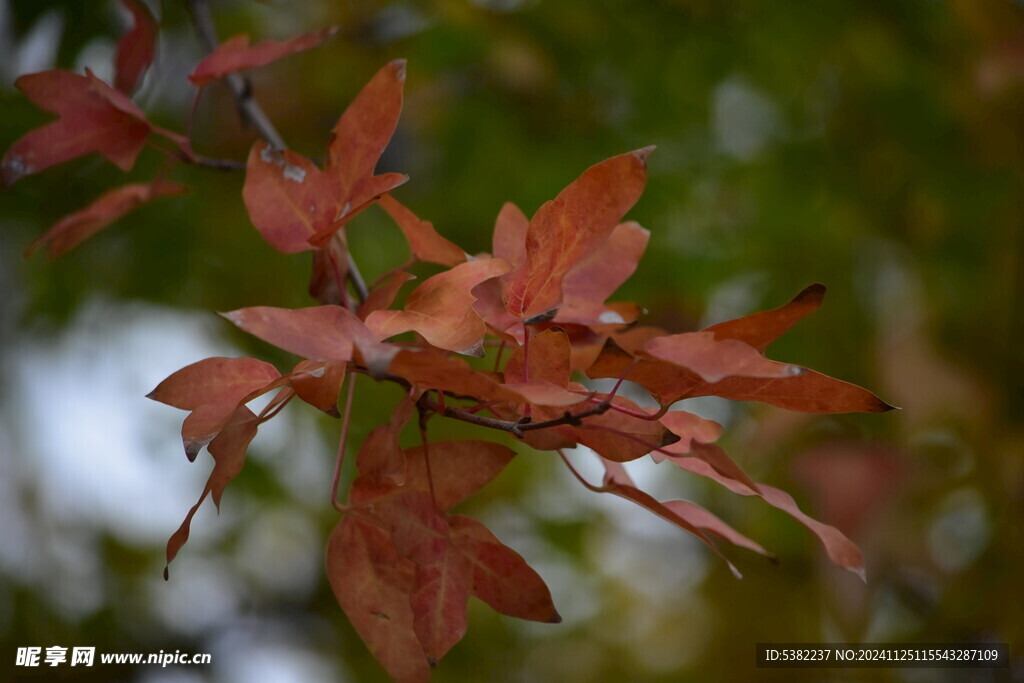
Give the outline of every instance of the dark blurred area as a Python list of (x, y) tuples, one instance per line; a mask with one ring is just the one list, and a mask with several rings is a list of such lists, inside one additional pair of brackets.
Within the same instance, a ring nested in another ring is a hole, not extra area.
[[(1024, 379), (1021, 264), (1024, 187), (1024, 4), (1016, 0), (624, 1), (607, 0), (225, 1), (212, 3), (220, 35), (281, 39), (334, 24), (341, 32), (325, 45), (250, 73), (255, 95), (294, 150), (319, 158), (335, 119), (372, 74), (391, 58), (408, 58), (405, 106), (398, 131), (379, 168), (412, 176), (394, 195), (470, 253), (489, 250), (494, 219), (505, 200), (531, 214), (592, 163), (653, 143), (648, 190), (630, 216), (652, 231), (648, 253), (617, 297), (644, 305), (647, 321), (680, 332), (783, 303), (813, 281), (829, 286), (824, 306), (772, 347), (769, 354), (865, 386), (903, 411), (826, 417), (707, 399), (682, 404), (726, 425), (725, 447), (755, 479), (789, 490), (808, 513), (845, 531), (865, 552), (868, 582), (831, 565), (816, 539), (796, 522), (765, 504), (650, 463), (630, 466), (639, 483), (657, 496), (696, 500), (779, 556), (778, 566), (740, 548), (727, 550), (746, 578), (738, 580), (697, 541), (627, 502), (584, 491), (549, 453), (526, 452), (463, 510), (482, 519), (547, 579), (564, 624), (516, 623), (471, 600), (469, 633), (434, 672), (436, 681), (1024, 681)], [(250, 225), (240, 194), (244, 174), (173, 165), (148, 148), (128, 177), (95, 154), (22, 179), (0, 200), (0, 640), (4, 680), (247, 681), (387, 680), (335, 603), (323, 571), (323, 548), (336, 516), (328, 501), (338, 422), (296, 404), (261, 431), (217, 515), (209, 505), (193, 521), (193, 536), (163, 582), (164, 545), (202, 489), (210, 457), (187, 462), (177, 440), (182, 414), (143, 396), (177, 368), (211, 355), (256, 355), (285, 367), (290, 358), (231, 329), (213, 313), (253, 305), (306, 306), (309, 256), (275, 253)], [(58, 66), (109, 78), (116, 40), (129, 24), (115, 1), (0, 0), (0, 141), (3, 147), (49, 119), (12, 86), (17, 75)], [(755, 642), (1009, 642), (1012, 669), (756, 670)], [(160, 172), (191, 187), (190, 193), (146, 206), (56, 261), (20, 255), (33, 238), (110, 187)], [(160, 125), (182, 130), (195, 92), (184, 78), (202, 54), (182, 2), (147, 2), (162, 22), (158, 58), (135, 99)], [(210, 666), (13, 667), (18, 646), (95, 646), (98, 652), (210, 652)], [(244, 160), (256, 133), (242, 126), (228, 91), (215, 83), (201, 94), (192, 124), (193, 145), (204, 155)], [(374, 208), (348, 226), (351, 247), (370, 280), (407, 257), (399, 231)], [(361, 382), (354, 443), (388, 417), (398, 389)]]

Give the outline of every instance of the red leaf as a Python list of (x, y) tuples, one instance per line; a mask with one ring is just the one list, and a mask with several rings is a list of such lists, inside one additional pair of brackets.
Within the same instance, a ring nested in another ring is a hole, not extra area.
[(46, 244), (49, 256), (53, 258), (71, 249), (141, 205), (161, 197), (183, 194), (188, 188), (170, 181), (157, 180), (150, 183), (129, 184), (110, 191), (101, 196), (86, 207), (64, 217), (56, 223), (45, 233), (30, 244), (26, 251), (26, 256)]
[(765, 359), (756, 349), (738, 340), (728, 339), (718, 340), (711, 332), (696, 332), (651, 338), (643, 347), (644, 354), (690, 370), (711, 384), (727, 377), (766, 377), (773, 378), (794, 376), (803, 371), (799, 367)]
[(147, 397), (180, 409), (192, 411), (183, 424), (182, 435), (186, 453), (190, 460), (194, 460), (199, 451), (219, 433), (243, 399), (252, 400), (254, 392), (262, 393), (274, 387), (280, 374), (271, 364), (252, 358), (232, 358), (214, 357), (197, 362), (175, 372), (157, 386)]
[(550, 312), (563, 302), (562, 280), (571, 269), (608, 237), (624, 215), (638, 200), (646, 183), (646, 160), (653, 146), (611, 158), (591, 167), (554, 199), (541, 207), (530, 222), (526, 235), (526, 260), (506, 278), (503, 298), (508, 309), (515, 316), (528, 319)]
[(404, 377), (417, 389), (419, 394), (434, 389), (446, 390), (459, 395), (472, 396), (484, 401), (493, 401), (518, 402), (521, 398), (518, 394), (507, 389), (490, 374), (473, 370), (463, 359), (451, 358), (438, 351), (430, 349), (416, 350), (407, 349), (401, 351), (394, 356), (388, 369), (391, 373)]
[(251, 307), (220, 314), (243, 330), (275, 346), (310, 360), (327, 360), (346, 361), (352, 359), (354, 343), (361, 342), (376, 344), (376, 340), (359, 319), (349, 311), (339, 306), (327, 305), (300, 309), (286, 309), (270, 307)]
[(479, 521), (462, 515), (451, 515), (449, 519), (451, 541), (472, 561), (472, 593), (500, 613), (517, 618), (547, 623), (558, 623), (562, 620), (554, 607), (549, 589), (541, 578), (518, 553), (503, 544)]
[(475, 298), (470, 291), (479, 283), (507, 272), (509, 265), (501, 259), (484, 259), (467, 262), (427, 279), (409, 295), (403, 311), (376, 311), (367, 316), (366, 325), (382, 340), (403, 332), (414, 330), (435, 347), (469, 355), (483, 356), (480, 344), (486, 332), (485, 324), (473, 308)]
[(346, 374), (347, 363), (343, 361), (312, 361), (304, 360), (297, 364), (289, 377), (289, 383), (300, 399), (334, 417), (340, 417), (337, 407), (338, 396)]
[(319, 31), (304, 34), (287, 41), (264, 41), (252, 46), (249, 45), (249, 37), (245, 35), (235, 36), (225, 41), (199, 63), (188, 77), (195, 85), (201, 87), (228, 74), (262, 66), (292, 54), (310, 49), (317, 46), (338, 32), (336, 26)]
[(350, 104), (332, 130), (332, 138), (328, 147), (326, 169), (338, 184), (344, 195), (352, 194), (357, 185), (372, 175), (383, 151), (387, 146), (394, 132), (401, 111), (406, 67), (405, 60), (394, 60), (380, 69)]
[[(838, 566), (848, 569), (865, 580), (865, 572), (862, 554), (857, 546), (836, 528), (822, 523), (803, 513), (789, 494), (781, 490), (763, 483), (758, 483), (759, 494), (766, 502), (790, 515), (814, 533), (822, 543), (831, 561)], [(735, 493), (742, 495), (758, 495), (758, 493), (742, 483), (719, 473), (706, 462), (694, 457), (674, 457), (668, 459), (674, 464), (684, 470), (713, 479)]]
[(430, 667), (414, 628), (414, 615), (409, 601), (416, 581), (416, 566), (412, 561), (399, 555), (389, 532), (362, 515), (349, 514), (345, 516), (334, 529), (328, 542), (326, 562), (329, 580), (336, 598), (352, 624), (372, 653), (392, 677), (401, 683), (424, 683), (429, 680)]
[(284, 253), (294, 253), (310, 249), (309, 239), (318, 233), (328, 231), (338, 217), (343, 207), (343, 199), (334, 188), (330, 176), (322, 172), (310, 161), (301, 155), (288, 150), (276, 150), (265, 142), (259, 141), (253, 145), (247, 161), (246, 176), (242, 194), (252, 223), (270, 245)]
[[(471, 441), (442, 441), (429, 444), (430, 464), (434, 496), (439, 509), (447, 510), (477, 492), (497, 476), (516, 454), (510, 448), (493, 442)], [(427, 472), (426, 451), (422, 445), (405, 451), (407, 464), (405, 483), (400, 487), (389, 486), (381, 487), (375, 484), (373, 478), (358, 478), (352, 487), (351, 504), (361, 506), (373, 501), (380, 508), (379, 499), (384, 496), (411, 491), (430, 493), (431, 487)]]
[(563, 281), (563, 304), (555, 318), (556, 322), (572, 322), (585, 325), (633, 322), (640, 310), (634, 310), (630, 320), (624, 317), (619, 310), (606, 306), (605, 302), (635, 271), (648, 243), (650, 233), (634, 221), (617, 225), (609, 237), (567, 273)]
[(40, 108), (58, 115), (58, 119), (33, 130), (20, 138), (7, 150), (1, 163), (3, 184), (9, 186), (22, 177), (92, 152), (99, 152), (123, 171), (131, 169), (151, 129), (142, 112), (119, 93), (97, 79), (89, 72), (84, 76), (61, 70), (51, 70), (19, 77), (14, 84)]
[(119, 39), (117, 50), (115, 86), (122, 92), (130, 93), (135, 90), (142, 76), (154, 58), (158, 25), (146, 6), (139, 0), (121, 0), (121, 4), (133, 15), (133, 27)]
[(454, 266), (466, 261), (467, 256), (461, 248), (438, 234), (430, 222), (419, 219), (413, 212), (390, 196), (383, 196), (380, 201), (380, 205), (391, 217), (399, 227), (409, 244), (413, 255), (421, 261), (447, 266)]
[(737, 319), (716, 324), (705, 328), (704, 332), (715, 332), (715, 339), (735, 339), (746, 343), (763, 353), (768, 345), (780, 337), (801, 319), (819, 308), (827, 288), (820, 284), (812, 284), (800, 292), (788, 303), (776, 309), (756, 313)]

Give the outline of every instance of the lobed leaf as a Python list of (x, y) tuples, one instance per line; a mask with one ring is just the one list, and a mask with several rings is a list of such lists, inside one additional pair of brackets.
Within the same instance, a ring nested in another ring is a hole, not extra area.
[(342, 518), (330, 536), (327, 547), (326, 564), (329, 581), (338, 602), (371, 652), (393, 678), (401, 683), (423, 683), (429, 680), (430, 667), (414, 628), (414, 614), (409, 600), (416, 580), (416, 568), (413, 562), (399, 555), (390, 533), (378, 523), (363, 515), (349, 514)]
[(340, 188), (343, 195), (350, 195), (359, 183), (372, 175), (383, 151), (387, 146), (395, 130), (402, 106), (406, 67), (406, 60), (394, 60), (380, 69), (350, 104), (332, 130), (332, 138), (328, 146), (326, 168)]
[(704, 331), (714, 333), (717, 339), (735, 339), (746, 343), (763, 353), (768, 345), (780, 337), (802, 318), (818, 309), (822, 303), (826, 289), (824, 285), (815, 283), (809, 286), (796, 295), (790, 302), (776, 309), (756, 313), (740, 318), (708, 326)]
[(545, 623), (561, 623), (561, 618), (553, 604), (550, 592), (543, 580), (518, 553), (503, 544), (480, 521), (461, 515), (451, 515), (448, 520), (451, 528), (451, 540), (472, 563), (472, 594), (486, 603), (493, 609), (508, 616)]
[(131, 169), (151, 130), (143, 113), (128, 100), (88, 72), (84, 76), (61, 70), (50, 70), (18, 77), (15, 84), (31, 101), (44, 110), (59, 115), (58, 119), (31, 131), (14, 142), (0, 161), (0, 175), (5, 186), (9, 186), (22, 177), (92, 152), (98, 152), (123, 171)]
[(561, 305), (563, 299), (562, 280), (571, 269), (608, 237), (625, 214), (638, 200), (646, 183), (646, 160), (653, 148), (649, 147), (614, 157), (589, 168), (554, 199), (543, 205), (530, 221), (525, 240), (525, 260), (505, 278), (503, 298), (509, 312), (518, 318), (529, 319), (548, 313)]
[(227, 423), (240, 403), (274, 387), (281, 374), (271, 364), (252, 358), (234, 358), (214, 357), (197, 362), (177, 371), (161, 382), (147, 397), (177, 408), (192, 411), (182, 425), (182, 436), (188, 460), (194, 460), (199, 451), (215, 437)]

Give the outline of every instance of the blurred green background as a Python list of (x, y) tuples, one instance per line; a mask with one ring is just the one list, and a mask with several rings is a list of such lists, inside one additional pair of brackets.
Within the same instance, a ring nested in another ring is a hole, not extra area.
[[(727, 551), (746, 576), (740, 582), (694, 539), (621, 500), (585, 492), (550, 455), (525, 451), (492, 486), (463, 506), (530, 561), (550, 584), (563, 625), (516, 623), (471, 600), (469, 633), (436, 670), (435, 681), (463, 681), (1024, 680), (1024, 461), (1021, 269), (1024, 163), (1024, 3), (1012, 0), (821, 0), (812, 4), (763, 0), (494, 0), (246, 2), (213, 2), (220, 34), (280, 39), (333, 24), (342, 30), (330, 43), (251, 73), (256, 96), (293, 148), (313, 158), (322, 154), (330, 128), (349, 100), (381, 65), (399, 56), (409, 59), (404, 116), (379, 168), (411, 174), (396, 196), (471, 253), (489, 249), (494, 216), (507, 199), (531, 213), (593, 162), (653, 143), (648, 190), (631, 215), (653, 233), (647, 255), (618, 297), (645, 305), (649, 321), (678, 332), (783, 303), (812, 281), (830, 287), (824, 307), (774, 346), (771, 354), (865, 386), (904, 410), (880, 415), (804, 416), (762, 406), (704, 400), (691, 407), (726, 424), (725, 446), (755, 479), (788, 489), (808, 512), (848, 533), (865, 551), (868, 582), (831, 566), (813, 535), (780, 512), (666, 468), (639, 463), (630, 471), (658, 497), (695, 499), (780, 556), (778, 567), (739, 548)], [(160, 152), (146, 150), (129, 178), (146, 180), (159, 171), (192, 186), (191, 194), (149, 205), (53, 263), (20, 255), (35, 235), (127, 177), (94, 155), (22, 180), (0, 195), (0, 665), (15, 680), (249, 681), (386, 680), (335, 604), (323, 572), (322, 549), (336, 517), (327, 500), (338, 422), (296, 404), (260, 432), (243, 475), (227, 490), (220, 515), (204, 508), (167, 584), (161, 580), (164, 543), (203, 488), (210, 458), (187, 463), (176, 437), (183, 414), (142, 397), (172, 370), (210, 355), (256, 354), (285, 368), (292, 359), (232, 330), (212, 312), (253, 305), (304, 306), (310, 257), (278, 255), (251, 228), (240, 195), (243, 173), (168, 166)], [(18, 74), (59, 66), (109, 77), (115, 41), (127, 24), (116, 3), (0, 0), (0, 141), (4, 147), (48, 119), (12, 87)], [(1011, 670), (755, 670), (754, 643), (767, 641), (1010, 642)], [(163, 18), (158, 60), (135, 99), (158, 123), (181, 130), (194, 94), (183, 78), (202, 55), (181, 2), (147, 2)], [(26, 645), (96, 646), (98, 652), (211, 652), (212, 666), (14, 669), (15, 650)], [(242, 160), (255, 135), (241, 126), (227, 91), (215, 85), (203, 92), (192, 128), (197, 151)], [(352, 248), (370, 279), (407, 257), (397, 230), (374, 208), (349, 227)], [(386, 418), (399, 393), (364, 380), (359, 388), (355, 442)]]

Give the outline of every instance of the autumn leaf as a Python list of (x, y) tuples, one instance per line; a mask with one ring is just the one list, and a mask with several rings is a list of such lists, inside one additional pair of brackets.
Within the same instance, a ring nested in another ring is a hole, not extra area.
[(242, 195), (252, 223), (269, 244), (282, 253), (294, 253), (310, 249), (309, 239), (319, 232), (329, 229), (341, 212), (344, 198), (333, 188), (330, 177), (322, 172), (310, 161), (301, 155), (288, 150), (277, 150), (261, 140), (253, 145), (248, 158)]
[[(430, 493), (432, 487), (438, 509), (448, 510), (478, 491), (495, 478), (513, 458), (516, 453), (506, 446), (488, 441), (468, 440), (464, 441), (442, 441), (406, 449), (406, 467), (404, 484), (400, 487), (390, 486), (379, 487), (375, 485), (378, 480), (375, 476), (360, 477), (353, 483), (351, 504), (361, 506), (374, 502), (378, 509), (381, 505), (381, 496), (412, 491)], [(373, 464), (376, 460), (368, 450), (364, 462)], [(428, 477), (427, 453), (430, 457)], [(359, 471), (364, 474), (362, 465)]]
[(153, 60), (155, 51), (158, 28), (155, 19), (141, 0), (121, 0), (121, 4), (131, 13), (133, 22), (132, 28), (119, 39), (115, 61), (115, 85), (118, 90), (129, 94), (135, 90), (141, 78)]
[(472, 563), (472, 594), (500, 613), (518, 618), (545, 623), (561, 623), (561, 617), (555, 609), (549, 589), (541, 578), (518, 553), (503, 544), (479, 521), (463, 515), (451, 515), (448, 520), (451, 529), (450, 536), (452, 541)]
[(542, 206), (529, 223), (525, 243), (525, 261), (505, 278), (503, 299), (509, 312), (517, 317), (529, 320), (556, 309), (563, 301), (562, 280), (570, 270), (609, 236), (624, 215), (638, 200), (646, 183), (646, 161), (653, 146), (611, 158), (591, 167), (552, 200)]
[(215, 357), (199, 361), (177, 371), (161, 382), (147, 397), (177, 408), (190, 411), (182, 426), (182, 437), (188, 460), (194, 460), (199, 451), (211, 441), (223, 429), (242, 400), (247, 399), (255, 392), (269, 390), (280, 377), (280, 373), (270, 364), (253, 358), (235, 358)]
[(336, 26), (326, 29), (301, 35), (287, 41), (263, 41), (250, 47), (248, 35), (237, 35), (225, 41), (196, 65), (188, 78), (194, 84), (201, 87), (228, 74), (263, 66), (289, 55), (316, 47), (338, 32)]
[(109, 191), (84, 208), (62, 218), (45, 233), (32, 242), (26, 250), (25, 255), (29, 255), (41, 247), (46, 246), (49, 257), (54, 258), (73, 248), (141, 205), (161, 197), (179, 195), (187, 191), (185, 186), (169, 181), (157, 180), (150, 183), (129, 184)]
[(776, 378), (796, 376), (802, 372), (802, 368), (765, 359), (756, 349), (740, 341), (732, 339), (716, 339), (712, 332), (695, 332), (652, 338), (644, 346), (642, 352), (646, 355), (692, 371), (710, 384), (731, 376)]
[(393, 412), (388, 422), (373, 429), (363, 442), (357, 455), (357, 464), (363, 488), (368, 484), (380, 485), (387, 487), (394, 485), (400, 486), (406, 483), (407, 460), (406, 453), (401, 447), (399, 438), (402, 431), (413, 415), (414, 404), (407, 397), (403, 398)]
[(776, 309), (756, 313), (740, 318), (712, 325), (704, 329), (705, 332), (714, 332), (716, 339), (735, 339), (750, 345), (763, 353), (768, 345), (780, 337), (802, 318), (818, 309), (823, 300), (826, 289), (822, 284), (812, 284), (796, 295), (790, 302)]
[(461, 248), (438, 234), (431, 223), (420, 219), (409, 209), (387, 194), (380, 199), (380, 205), (391, 217), (399, 227), (410, 246), (413, 256), (421, 261), (446, 266), (455, 266), (466, 261), (467, 255)]
[(403, 311), (376, 311), (367, 316), (366, 325), (382, 340), (403, 332), (414, 330), (435, 347), (469, 355), (482, 356), (481, 342), (486, 332), (485, 324), (473, 308), (475, 298), (471, 292), (474, 287), (485, 280), (496, 277), (508, 271), (509, 265), (501, 259), (482, 259), (464, 263), (427, 279), (408, 296)]
[[(373, 174), (374, 167), (393, 133), (400, 112), (404, 79), (404, 62), (400, 60), (384, 66), (354, 99), (335, 127), (323, 172), (301, 154), (286, 150), (278, 150), (261, 141), (255, 143), (248, 158), (243, 197), (252, 223), (272, 247), (285, 253), (325, 248), (342, 227), (387, 192), (407, 181), (409, 177), (399, 173)], [(339, 134), (353, 137), (343, 142), (338, 139)]]
[(555, 322), (570, 322), (587, 325), (634, 322), (640, 311), (635, 305), (626, 316), (621, 310), (607, 306), (605, 302), (635, 271), (648, 243), (650, 233), (634, 221), (617, 225), (608, 238), (567, 273), (563, 281), (563, 303), (555, 318)]
[(404, 284), (416, 277), (404, 271), (394, 271), (384, 277), (380, 284), (370, 291), (368, 297), (359, 307), (359, 315), (363, 320), (371, 313), (378, 310), (384, 310), (390, 307)]
[(337, 600), (361, 638), (374, 656), (394, 679), (402, 683), (424, 683), (429, 680), (430, 667), (414, 628), (414, 613), (409, 601), (416, 582), (416, 565), (410, 560), (399, 555), (391, 534), (378, 523), (365, 516), (350, 514), (342, 518), (332, 533), (328, 542), (326, 562), (328, 578)]
[(526, 237), (530, 222), (523, 212), (513, 203), (507, 202), (503, 206), (498, 215), (493, 233), (492, 248), (495, 257), (504, 259), (517, 269), (526, 261)]
[(273, 345), (307, 359), (325, 361), (346, 361), (352, 359), (354, 346), (357, 341), (376, 345), (376, 339), (356, 316), (343, 307), (330, 305), (297, 309), (288, 309), (269, 307), (251, 307), (220, 314), (241, 329)]
[(337, 407), (337, 399), (346, 374), (347, 363), (343, 361), (315, 361), (303, 360), (298, 363), (288, 377), (288, 383), (294, 390), (299, 398), (309, 404), (334, 417), (340, 417)]
[(401, 111), (406, 70), (406, 60), (394, 60), (380, 69), (354, 99), (333, 128), (331, 141), (328, 146), (326, 168), (334, 177), (344, 195), (353, 195), (358, 184), (371, 177), (383, 151), (387, 146), (394, 132)]
[(753, 490), (745, 484), (720, 473), (704, 460), (694, 457), (673, 457), (668, 460), (684, 470), (712, 479), (735, 493), (746, 496), (759, 495), (772, 506), (785, 512), (809, 529), (820, 540), (832, 562), (838, 566), (849, 570), (858, 575), (862, 580), (866, 580), (863, 557), (858, 547), (837, 529), (813, 519), (804, 513), (789, 494), (784, 491), (763, 483), (757, 483), (758, 491)]
[(3, 185), (9, 186), (23, 176), (36, 173), (52, 166), (92, 152), (98, 152), (125, 172), (131, 169), (151, 130), (144, 114), (127, 100), (111, 100), (109, 85), (106, 89), (96, 86), (101, 82), (89, 72), (84, 76), (61, 70), (51, 70), (19, 77), (14, 83), (31, 101), (44, 110), (59, 115), (58, 119), (31, 131), (17, 140), (5, 153), (2, 162)]

